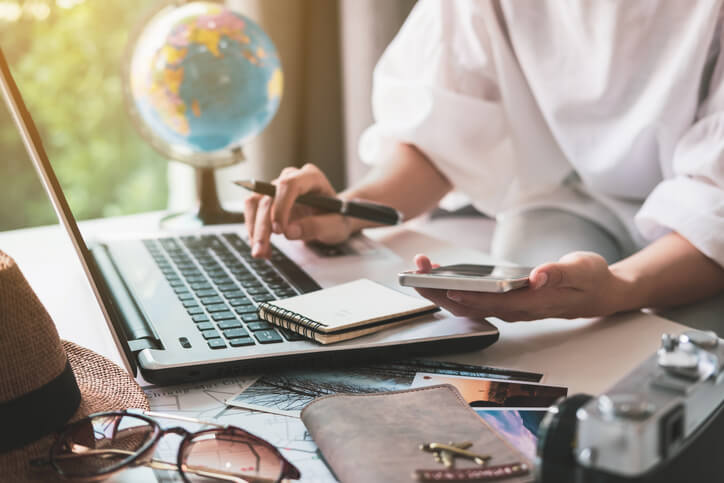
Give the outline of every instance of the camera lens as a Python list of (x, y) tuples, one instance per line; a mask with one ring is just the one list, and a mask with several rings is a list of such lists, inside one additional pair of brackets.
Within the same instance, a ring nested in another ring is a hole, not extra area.
[(572, 482), (576, 463), (574, 455), (576, 430), (577, 426), (576, 412), (592, 399), (592, 395), (578, 394), (561, 400), (551, 408), (541, 423), (537, 447), (536, 470), (537, 481), (544, 483), (563, 483)]

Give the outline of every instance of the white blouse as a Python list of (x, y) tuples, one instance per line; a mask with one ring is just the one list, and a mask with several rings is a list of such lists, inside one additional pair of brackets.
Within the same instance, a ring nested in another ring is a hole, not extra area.
[(464, 0), (420, 0), (376, 67), (374, 78), (373, 108), (376, 122), (360, 138), (360, 156), (373, 163), (395, 142), (411, 143), (423, 151), (460, 192), (467, 194), (479, 210), (494, 216), (533, 207), (556, 207), (577, 213), (605, 226), (621, 240), (633, 239), (638, 248), (674, 229), (705, 254), (724, 266), (724, 59), (719, 58), (721, 0), (592, 0), (500, 1), (486, 1)]

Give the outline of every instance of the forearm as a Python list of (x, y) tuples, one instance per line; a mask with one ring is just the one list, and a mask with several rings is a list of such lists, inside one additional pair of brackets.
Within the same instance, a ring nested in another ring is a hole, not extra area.
[[(339, 196), (349, 199), (358, 198), (391, 206), (403, 213), (406, 220), (419, 215), (435, 207), (439, 201), (452, 187), (447, 179), (422, 152), (410, 145), (398, 144), (387, 160), (373, 169), (367, 177), (358, 185), (343, 192)], [(349, 219), (355, 231), (375, 224), (356, 219)]]
[(677, 233), (672, 233), (663, 237), (642, 250), (610, 267), (616, 281), (616, 287), (613, 291), (614, 302), (617, 311), (621, 311), (649, 307), (655, 308), (675, 306), (700, 300), (724, 290), (724, 269), (699, 251), (687, 240)]

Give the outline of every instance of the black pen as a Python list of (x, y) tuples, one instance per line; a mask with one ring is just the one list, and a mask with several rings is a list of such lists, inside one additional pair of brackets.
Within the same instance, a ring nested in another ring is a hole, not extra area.
[[(312, 194), (302, 194), (294, 201), (317, 209), (324, 212), (334, 213), (366, 220), (381, 224), (392, 225), (400, 223), (404, 217), (400, 212), (388, 206), (364, 201), (351, 201), (330, 197)], [(275, 196), (276, 190), (274, 184), (255, 180), (234, 181), (234, 183), (247, 189), (264, 195)]]

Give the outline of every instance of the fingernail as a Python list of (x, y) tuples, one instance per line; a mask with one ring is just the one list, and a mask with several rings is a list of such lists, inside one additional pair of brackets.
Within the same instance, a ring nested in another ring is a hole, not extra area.
[(286, 234), (288, 238), (292, 239), (296, 239), (300, 237), (301, 237), (301, 227), (297, 224), (293, 224), (288, 227), (287, 232)]
[(462, 296), (460, 294), (452, 292), (447, 292), (447, 298), (451, 300), (456, 302), (460, 302), (462, 300)]
[(282, 229), (281, 225), (277, 222), (273, 222), (272, 225), (272, 229), (274, 233), (278, 234), (282, 233)]
[(538, 289), (542, 287), (546, 284), (548, 280), (548, 275), (544, 272), (542, 272), (537, 275), (537, 283), (535, 284), (535, 288)]
[(262, 252), (263, 248), (261, 243), (259, 242), (258, 242), (253, 245), (252, 254), (254, 257), (259, 256)]

